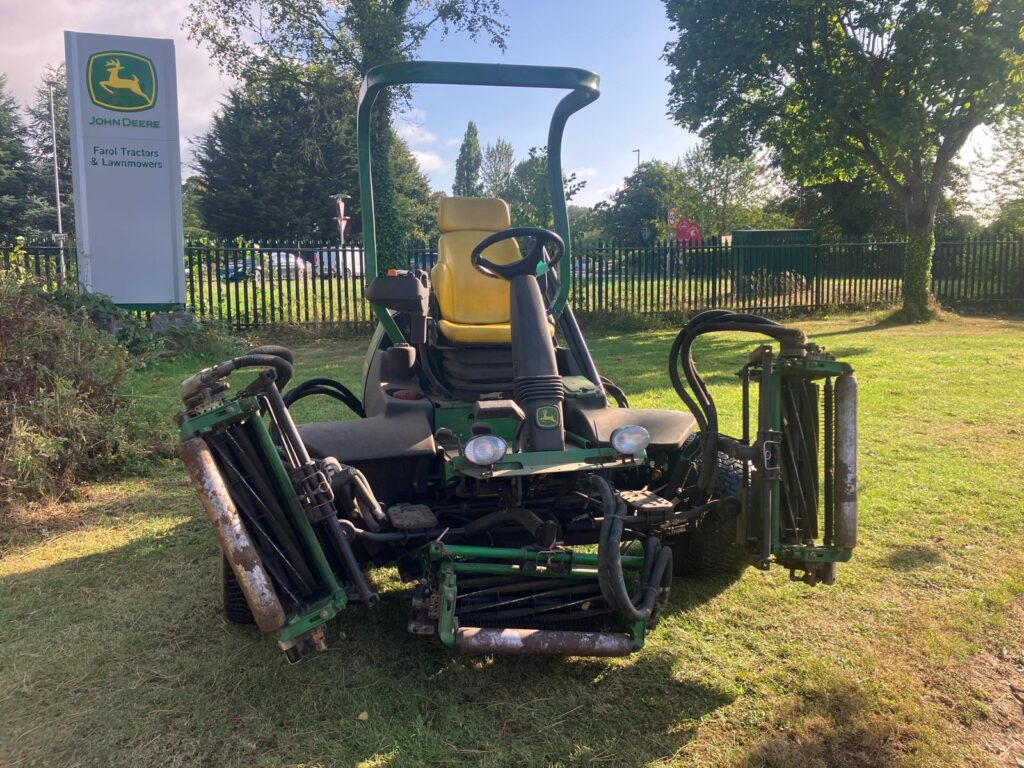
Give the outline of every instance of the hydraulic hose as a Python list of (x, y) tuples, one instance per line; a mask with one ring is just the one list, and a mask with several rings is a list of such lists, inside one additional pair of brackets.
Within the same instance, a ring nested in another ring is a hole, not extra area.
[[(669, 377), (677, 394), (691, 411), (697, 421), (701, 437), (701, 470), (697, 486), (706, 491), (713, 489), (716, 476), (719, 427), (717, 408), (705, 382), (696, 370), (692, 354), (692, 347), (697, 338), (704, 334), (718, 331), (760, 333), (780, 342), (783, 354), (803, 354), (807, 339), (803, 332), (760, 316), (726, 310), (708, 310), (698, 314), (683, 327), (673, 343), (669, 358)], [(686, 383), (680, 375), (681, 362)]]
[(601, 500), (603, 513), (598, 550), (598, 579), (601, 592), (608, 604), (632, 622), (650, 620), (657, 606), (660, 591), (670, 586), (672, 575), (672, 549), (661, 545), (656, 537), (649, 537), (645, 542), (645, 559), (637, 599), (631, 596), (626, 585), (621, 560), (621, 543), (624, 526), (624, 505), (617, 499), (610, 483), (602, 477), (595, 475), (590, 479)]
[(355, 556), (349, 540), (341, 529), (341, 521), (334, 517), (330, 517), (325, 520), (327, 529), (344, 563), (352, 584), (359, 596), (368, 607), (374, 607), (379, 601), (379, 596), (371, 589)]
[(279, 391), (293, 376), (293, 364), (282, 355), (252, 351), (198, 372), (181, 383), (179, 393), (182, 400), (186, 405), (205, 387), (213, 384), (239, 369), (256, 367), (273, 369), (276, 375), (275, 382)]
[(354, 393), (338, 381), (327, 378), (315, 378), (306, 380), (289, 391), (284, 397), (286, 405), (290, 407), (293, 403), (308, 396), (315, 395), (325, 395), (333, 398), (341, 402), (360, 418), (365, 417), (365, 412), (362, 403)]

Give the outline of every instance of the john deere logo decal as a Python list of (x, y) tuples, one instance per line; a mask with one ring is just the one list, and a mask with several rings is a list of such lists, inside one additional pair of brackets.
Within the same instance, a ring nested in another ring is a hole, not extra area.
[(546, 429), (560, 426), (560, 415), (557, 407), (553, 406), (541, 406), (536, 412), (535, 419), (537, 427)]
[(88, 81), (90, 97), (94, 104), (110, 110), (128, 112), (147, 110), (155, 105), (157, 94), (157, 82), (155, 68), (151, 60), (143, 56), (127, 52), (108, 51), (93, 54), (88, 61)]

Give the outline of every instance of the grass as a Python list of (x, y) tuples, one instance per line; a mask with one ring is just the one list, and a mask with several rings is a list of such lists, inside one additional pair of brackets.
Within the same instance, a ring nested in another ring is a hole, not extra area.
[[(1024, 462), (1020, 449), (1024, 431), (1024, 322), (950, 317), (925, 326), (890, 326), (859, 316), (800, 323), (813, 338), (856, 366), (861, 384), (861, 545), (832, 588), (790, 584), (785, 571), (749, 572), (738, 581), (676, 582), (670, 610), (642, 652), (622, 661), (452, 657), (429, 639), (405, 634), (408, 592), (387, 569), (376, 574), (385, 598), (377, 611), (346, 610), (331, 651), (290, 668), (270, 641), (226, 623), (219, 614), (216, 543), (176, 460), (163, 459), (148, 477), (87, 486), (79, 499), (59, 507), (17, 511), (0, 534), (0, 764), (7, 766), (468, 766), (599, 765), (916, 766), (997, 764), (980, 737), (996, 697), (971, 672), (985, 649), (1007, 647), (1010, 660), (1024, 655), (1024, 633), (1010, 618), (1024, 586)], [(664, 371), (671, 332), (602, 335), (591, 343), (601, 369), (631, 393), (634, 406), (678, 407)], [(165, 453), (172, 444), (176, 384), (198, 361), (147, 369), (133, 384), (140, 411)], [(756, 338), (711, 337), (697, 350), (729, 430), (738, 428), (739, 393), (732, 373)], [(297, 347), (299, 376), (331, 375), (356, 385), (363, 351), (356, 340)], [(342, 407), (329, 400), (299, 412), (300, 419), (328, 417)]]

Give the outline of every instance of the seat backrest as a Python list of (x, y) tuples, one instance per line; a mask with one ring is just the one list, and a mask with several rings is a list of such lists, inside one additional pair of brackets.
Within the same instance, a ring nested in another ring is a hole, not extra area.
[[(477, 325), (509, 323), (509, 284), (507, 280), (490, 278), (477, 271), (472, 265), (470, 257), (472, 250), (486, 237), (511, 226), (509, 205), (499, 198), (476, 198), (446, 197), (441, 200), (437, 225), (443, 234), (438, 241), (438, 261), (431, 271), (431, 282), (443, 319), (453, 323)], [(497, 244), (487, 249), (485, 257), (497, 264), (507, 264), (520, 259), (520, 250), (515, 240), (511, 239)]]

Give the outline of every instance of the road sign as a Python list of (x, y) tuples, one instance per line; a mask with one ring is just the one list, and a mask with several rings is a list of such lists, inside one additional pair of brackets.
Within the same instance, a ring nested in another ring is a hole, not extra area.
[(678, 209), (674, 207), (668, 209), (667, 218), (667, 224), (670, 229), (675, 229), (678, 219)]
[(677, 242), (692, 245), (698, 245), (702, 243), (702, 229), (698, 223), (682, 216), (678, 221), (675, 228)]

